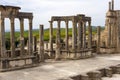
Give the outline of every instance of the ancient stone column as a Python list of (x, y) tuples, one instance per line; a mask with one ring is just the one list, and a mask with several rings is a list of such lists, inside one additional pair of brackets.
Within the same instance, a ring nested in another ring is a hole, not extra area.
[(68, 21), (65, 21), (66, 27), (65, 32), (66, 36), (65, 41), (65, 50), (68, 51), (68, 47), (69, 43), (68, 42), (69, 38), (68, 31)]
[(57, 21), (58, 26), (57, 30), (56, 41), (56, 53), (55, 58), (56, 60), (60, 59), (60, 49), (61, 51), (60, 47), (61, 49), (61, 44), (59, 43), (61, 43), (60, 39), (61, 41), (60, 32), (60, 21)]
[(87, 48), (86, 47), (86, 22), (83, 22), (83, 49)]
[(76, 46), (76, 25), (75, 21), (73, 21), (72, 32), (72, 50), (75, 50)]
[(43, 25), (40, 25), (40, 31), (39, 35), (40, 33), (39, 45), (39, 49), (40, 61), (43, 62), (44, 62), (44, 32)]
[(91, 21), (89, 21), (88, 24), (88, 48), (92, 48), (92, 32)]
[(11, 56), (14, 57), (15, 57), (15, 31), (14, 22), (14, 18), (12, 18), (14, 17), (10, 18), (11, 28), (10, 36), (11, 44)]
[(101, 30), (99, 25), (97, 28), (97, 53), (100, 53), (100, 32)]
[(81, 24), (82, 24), (80, 20), (78, 23), (78, 49), (79, 51), (82, 47), (81, 43), (82, 44), (81, 40), (82, 42), (82, 28)]
[(109, 12), (111, 9), (111, 2), (109, 2)]
[(50, 47), (50, 53), (49, 53), (51, 57), (53, 53), (53, 21), (49, 21), (50, 25), (49, 32), (50, 37), (49, 41)]
[[(120, 52), (120, 25), (117, 24), (115, 25), (119, 27), (116, 27), (116, 28), (117, 36), (116, 34), (117, 38), (117, 44), (116, 42), (117, 46), (117, 51)], [(120, 20), (120, 19), (119, 18), (119, 20)]]
[(28, 49), (29, 55), (33, 55), (33, 42), (32, 37), (33, 39), (32, 32), (32, 18), (29, 18), (29, 31), (28, 36), (29, 44), (29, 48)]
[(114, 0), (112, 0), (112, 10), (114, 10)]
[(22, 18), (18, 19), (20, 20), (20, 55), (23, 56), (25, 55), (24, 48), (24, 19)]
[(115, 47), (116, 39), (115, 40), (116, 35), (117, 35), (115, 30), (116, 26), (114, 24), (114, 20), (110, 20), (112, 21), (111, 26), (111, 47)]
[(33, 36), (33, 52), (36, 52), (37, 50), (37, 37), (35, 36)]
[(74, 23), (75, 29), (75, 49), (77, 49), (77, 22), (75, 20), (75, 25)]
[(111, 45), (111, 24), (109, 22), (108, 27), (108, 41), (107, 39), (108, 44), (107, 47), (110, 47)]
[(0, 57), (2, 58), (6, 57), (5, 42), (5, 31), (4, 22), (4, 18), (1, 17), (1, 12), (0, 14)]

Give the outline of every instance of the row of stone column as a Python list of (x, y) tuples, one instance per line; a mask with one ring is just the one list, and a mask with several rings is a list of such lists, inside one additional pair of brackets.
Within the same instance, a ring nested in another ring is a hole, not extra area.
[[(0, 36), (1, 40), (0, 38), (0, 45), (1, 51), (0, 54), (1, 52), (1, 57), (7, 57), (6, 53), (5, 44), (5, 31), (4, 18), (2, 17), (0, 17)], [(15, 23), (14, 22), (15, 18), (13, 17), (11, 17), (10, 20), (10, 29), (11, 27), (10, 33), (10, 37), (11, 51), (11, 57), (15, 57)], [(20, 56), (24, 56), (25, 55), (24, 52), (24, 18), (19, 18), (20, 22)], [(29, 40), (28, 38), (28, 45), (29, 43), (28, 50), (30, 56), (31, 54), (32, 56), (33, 52), (32, 48), (33, 50), (32, 45), (32, 18), (29, 18), (29, 31), (28, 29), (29, 33), (28, 32), (29, 38), (28, 36)]]
[[(78, 49), (79, 51), (81, 48), (85, 49), (86, 47), (86, 22), (80, 22), (82, 21), (77, 22), (75, 21), (73, 19), (72, 23), (73, 21), (72, 34), (72, 50), (76, 50), (77, 48), (78, 45)], [(57, 53), (56, 57), (60, 55), (61, 46), (60, 45), (60, 38), (61, 40), (60, 34), (60, 30), (61, 24), (60, 26), (60, 21), (57, 21), (57, 26), (58, 26), (57, 30), (56, 39), (56, 55)], [(53, 21), (49, 21), (50, 25), (50, 32), (49, 30), (50, 34), (50, 41), (49, 39), (50, 47), (50, 54), (52, 54), (53, 50)], [(92, 44), (92, 32), (91, 21), (88, 21), (88, 48), (89, 48), (93, 47), (91, 46)], [(69, 25), (68, 27), (69, 21), (65, 21), (66, 26), (65, 31), (66, 36), (65, 34), (66, 38), (65, 36), (65, 50), (68, 51), (69, 50), (69, 46), (68, 41), (69, 43), (68, 39), (69, 41), (68, 29)], [(77, 40), (77, 29), (78, 31), (78, 41)], [(77, 28), (77, 24), (78, 22), (78, 29)], [(77, 41), (78, 43), (77, 45)]]

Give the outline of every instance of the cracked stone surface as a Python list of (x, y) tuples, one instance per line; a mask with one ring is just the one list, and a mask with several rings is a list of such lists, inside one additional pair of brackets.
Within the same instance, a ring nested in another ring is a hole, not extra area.
[[(115, 54), (111, 55), (105, 55), (97, 56), (93, 58), (77, 60), (57, 61), (51, 60), (47, 60), (46, 63), (40, 63), (40, 66), (32, 68), (25, 69), (13, 71), (8, 72), (4, 72), (0, 73), (0, 80), (56, 80), (64, 78), (69, 78), (67, 77), (74, 76), (80, 74), (85, 73), (89, 71), (93, 71), (94, 70), (99, 69), (110, 66), (120, 64), (120, 54)], [(114, 79), (104, 78), (104, 80), (117, 80), (119, 79)], [(120, 80), (120, 77), (119, 78)]]

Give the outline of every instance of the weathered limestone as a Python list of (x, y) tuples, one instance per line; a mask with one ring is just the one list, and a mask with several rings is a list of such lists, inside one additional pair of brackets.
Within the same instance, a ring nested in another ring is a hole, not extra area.
[(4, 19), (1, 15), (1, 11), (0, 14), (0, 57), (2, 58), (6, 57), (6, 53), (5, 55), (6, 52), (5, 47), (5, 30), (4, 23)]
[[(34, 14), (30, 13), (19, 12), (20, 7), (10, 6), (8, 6), (0, 5), (0, 71), (8, 71), (12, 70), (25, 68), (30, 67), (37, 66), (38, 61), (37, 57), (37, 53), (36, 55), (33, 55), (33, 49), (32, 34), (32, 21), (33, 15)], [(11, 46), (10, 50), (6, 50), (5, 41), (5, 31), (4, 20), (5, 18), (9, 18), (10, 22), (10, 48)], [(25, 52), (24, 45), (24, 21), (25, 17), (27, 19), (29, 19), (29, 28), (28, 32), (29, 30), (28, 38), (29, 36), (28, 43), (28, 49), (29, 55), (28, 55), (26, 50)], [(16, 48), (15, 41), (15, 18), (18, 18), (20, 22), (20, 48)]]
[(68, 31), (68, 21), (65, 21), (66, 26), (66, 30), (64, 31), (66, 31), (65, 35), (66, 33), (65, 44), (65, 48), (67, 52), (69, 48), (67, 47), (69, 47), (68, 42), (69, 38)]
[(32, 18), (29, 18), (29, 33), (28, 34), (29, 38), (28, 36), (29, 40), (28, 38), (29, 42), (29, 46), (28, 51), (29, 51), (29, 55), (32, 55), (33, 53), (33, 43), (31, 42), (33, 42), (32, 38), (33, 40), (32, 31)]
[(92, 47), (92, 32), (91, 21), (89, 21), (88, 24), (88, 48), (91, 49)]
[(100, 33), (101, 29), (100, 31), (100, 26), (98, 26), (97, 29), (97, 53), (100, 53)]
[(112, 77), (112, 69), (110, 68), (105, 68), (105, 76), (108, 77)]
[(101, 75), (102, 74), (98, 71), (95, 71), (87, 73), (90, 79), (91, 80), (102, 80)]
[[(119, 42), (120, 44), (120, 37), (119, 39), (120, 35), (119, 32), (120, 34), (120, 25), (119, 27), (120, 19), (120, 10), (114, 10), (114, 0), (113, 0), (109, 2), (109, 8), (106, 14), (105, 29), (106, 30), (102, 31), (100, 40), (100, 44), (104, 44), (104, 48), (107, 54), (108, 53), (119, 53), (120, 51)], [(113, 50), (114, 51), (110, 51), (112, 48)], [(107, 49), (111, 49), (109, 50)]]
[(80, 50), (82, 47), (82, 24), (80, 20), (78, 23), (78, 49)]
[(81, 80), (80, 77), (82, 76), (78, 75), (70, 78), (72, 78), (72, 80)]
[(60, 54), (61, 46), (60, 42), (61, 43), (60, 30), (60, 21), (57, 22), (58, 25), (56, 38), (56, 52), (55, 56), (56, 54), (55, 58), (56, 60), (60, 59)]
[(112, 0), (112, 10), (114, 10), (114, 0)]
[(120, 65), (117, 65), (116, 68), (116, 74), (120, 74)]
[(109, 12), (111, 9), (111, 2), (109, 2)]
[(14, 21), (14, 17), (12, 17), (11, 19), (10, 17), (11, 29), (10, 35), (11, 45), (11, 56), (13, 57), (17, 56), (15, 54), (15, 30)]
[(86, 48), (86, 22), (83, 22), (83, 48)]
[(81, 74), (80, 80), (90, 80), (88, 75), (86, 74)]
[(75, 50), (76, 48), (76, 29), (75, 26), (76, 28), (75, 21), (73, 21), (72, 32), (72, 50)]
[(39, 45), (39, 49), (40, 61), (43, 62), (44, 62), (44, 32), (43, 25), (40, 25), (40, 31), (39, 35), (40, 33)]
[(33, 36), (33, 52), (34, 54), (37, 50), (37, 37), (35, 36)]
[(20, 20), (20, 50), (21, 54), (20, 52), (21, 56), (22, 56), (26, 55), (24, 53), (24, 19), (22, 18), (18, 19)]
[[(56, 53), (55, 57), (64, 58), (78, 59), (84, 56), (84, 58), (88, 58), (89, 55), (89, 57), (92, 56), (92, 34), (91, 21), (91, 17), (87, 17), (83, 14), (79, 14), (76, 16), (53, 16), (50, 21), (50, 27), (54, 21), (57, 21), (58, 25), (56, 39), (56, 48), (55, 52), (56, 50), (55, 55)], [(59, 40), (61, 40), (60, 35), (60, 22), (63, 21), (65, 22), (65, 40), (64, 42), (60, 42), (59, 44)], [(70, 20), (72, 23), (72, 37), (70, 38), (68, 38), (69, 34), (68, 36), (68, 26)], [(87, 40), (86, 31), (86, 24), (88, 21), (88, 38)], [(52, 40), (48, 41), (50, 42), (50, 46), (51, 45), (54, 43), (51, 43), (50, 41)], [(51, 39), (51, 31), (50, 32), (50, 39)], [(72, 40), (67, 40), (70, 39)], [(88, 41), (88, 46), (87, 44)], [(49, 49), (48, 51), (50, 52)], [(51, 29), (51, 27), (49, 28)], [(72, 42), (69, 42), (70, 41)]]
[(49, 54), (52, 58), (53, 50), (53, 21), (49, 21), (50, 25), (49, 33), (50, 35), (49, 44), (50, 42), (50, 50)]

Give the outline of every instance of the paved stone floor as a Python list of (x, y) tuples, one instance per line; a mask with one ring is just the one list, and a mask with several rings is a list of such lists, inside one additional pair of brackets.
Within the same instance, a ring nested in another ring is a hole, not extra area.
[[(65, 78), (79, 74), (94, 70), (103, 68), (108, 66), (120, 64), (120, 54), (115, 54), (113, 55), (103, 55), (97, 56), (93, 58), (86, 59), (76, 60), (60, 61), (55, 61), (49, 60), (45, 62), (47, 63), (42, 64), (41, 63), (39, 67), (36, 67), (27, 69), (25, 69), (14, 71), (0, 73), (0, 80), (55, 80)], [(103, 79), (106, 80), (111, 80), (109, 79)], [(118, 80), (117, 78), (116, 80)]]

